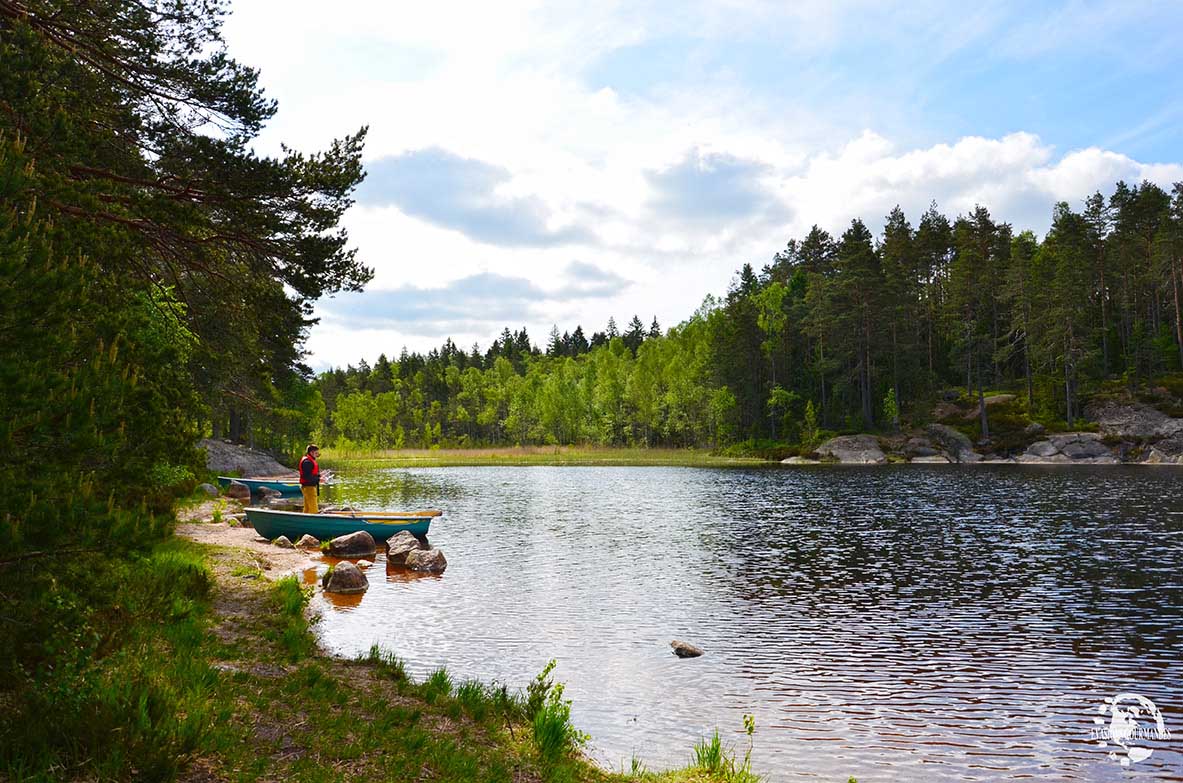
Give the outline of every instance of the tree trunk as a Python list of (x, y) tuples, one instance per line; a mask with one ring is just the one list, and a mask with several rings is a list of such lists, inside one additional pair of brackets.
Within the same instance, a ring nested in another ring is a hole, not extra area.
[(1108, 299), (1105, 281), (1104, 264), (1104, 251), (1102, 250), (1100, 274), (1100, 290), (1102, 322), (1102, 378), (1107, 377), (1109, 373), (1108, 316), (1107, 298)]
[(901, 400), (899, 388), (899, 367), (897, 337), (897, 328), (894, 322), (892, 328), (893, 375), (893, 389), (895, 400), (895, 410), (893, 414), (892, 426), (894, 431), (898, 431), (900, 427), (900, 422), (899, 411), (901, 404)]
[(989, 431), (988, 418), (984, 395), (984, 387), (981, 369), (979, 365), (977, 376), (978, 388), (979, 410), (982, 440), (989, 440)]
[(1171, 267), (1172, 286), (1173, 290), (1175, 315), (1175, 328), (1181, 368), (1183, 368), (1183, 319), (1181, 317), (1178, 272), (1173, 261)]

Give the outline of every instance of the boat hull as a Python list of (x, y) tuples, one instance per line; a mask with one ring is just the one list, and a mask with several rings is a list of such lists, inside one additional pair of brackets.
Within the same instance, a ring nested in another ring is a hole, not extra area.
[(432, 517), (421, 516), (366, 518), (365, 512), (356, 512), (356, 515), (316, 514), (247, 507), (245, 511), (248, 520), (260, 535), (270, 540), (283, 536), (294, 542), (302, 535), (309, 534), (323, 541), (362, 530), (370, 533), (376, 541), (384, 541), (401, 531), (407, 531), (419, 537), (427, 537)]
[(217, 480), (222, 487), (228, 487), (232, 481), (236, 481), (248, 487), (252, 494), (257, 494), (261, 488), (266, 488), (280, 492), (282, 496), (299, 496), (301, 492), (299, 483), (295, 481), (285, 481), (277, 479), (260, 479), (238, 478), (219, 476)]

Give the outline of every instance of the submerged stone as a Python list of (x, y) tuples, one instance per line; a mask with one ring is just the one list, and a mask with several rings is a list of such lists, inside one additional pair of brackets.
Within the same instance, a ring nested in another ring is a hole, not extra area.
[(365, 592), (368, 588), (368, 580), (364, 573), (353, 563), (346, 561), (337, 564), (328, 570), (322, 578), (322, 587), (327, 592), (342, 594), (353, 594)]
[(442, 551), (436, 548), (426, 550), (420, 549), (412, 550), (407, 554), (405, 564), (410, 570), (438, 573), (442, 573), (447, 568), (447, 561)]
[(694, 645), (684, 641), (678, 640), (671, 640), (670, 645), (675, 655), (681, 658), (687, 658), (698, 657), (704, 654), (704, 650)]
[(420, 541), (411, 533), (404, 530), (389, 539), (387, 543), (387, 559), (389, 563), (404, 565), (410, 552), (422, 549)]

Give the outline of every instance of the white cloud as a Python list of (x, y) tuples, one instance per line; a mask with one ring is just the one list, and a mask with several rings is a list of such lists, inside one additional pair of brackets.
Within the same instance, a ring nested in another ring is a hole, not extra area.
[[(1147, 164), (1102, 146), (1059, 152), (1049, 140), (1026, 132), (919, 142), (892, 131), (911, 118), (907, 107), (867, 103), (865, 93), (843, 94), (840, 80), (822, 67), (829, 48), (850, 41), (921, 75), (939, 73), (943, 62), (1029, 14), (1018, 6), (981, 8), (974, 16), (928, 0), (903, 8), (862, 0), (792, 4), (747, 0), (689, 2), (672, 11), (661, 3), (532, 2), (384, 4), (339, 0), (330, 12), (310, 0), (237, 2), (226, 30), (232, 54), (262, 69), (262, 81), (281, 109), (259, 146), (275, 152), (280, 141), (313, 150), (365, 123), (371, 127), (366, 153), (380, 197), (363, 199), (345, 218), (362, 260), (376, 267), (375, 306), (420, 303), (419, 317), (366, 322), (326, 302), (308, 345), (318, 366), (437, 346), (446, 332), (459, 344), (488, 343), (504, 325), (525, 327), (541, 342), (551, 326), (600, 330), (610, 314), (622, 323), (635, 314), (669, 325), (689, 315), (707, 292), (720, 293), (740, 263), (764, 264), (791, 236), (801, 236), (814, 222), (837, 234), (856, 216), (878, 233), (888, 210), (900, 203), (914, 223), (934, 198), (950, 217), (981, 203), (1018, 228), (1046, 229), (1055, 200), (1076, 203), (1119, 178), (1169, 183), (1183, 178), (1178, 163)], [(729, 38), (742, 46), (766, 42), (771, 29), (778, 44), (811, 58), (788, 92), (756, 88), (735, 68), (696, 70), (690, 53), (677, 48)], [(605, 55), (673, 37), (672, 77), (632, 90), (586, 78)], [(1054, 14), (1036, 14), (1006, 30), (1014, 40), (1040, 40), (1040, 52), (1093, 40), (1112, 19), (1112, 4), (1070, 24)], [(450, 291), (469, 309), (438, 317)], [(996, 55), (1022, 60), (1022, 47)], [(865, 92), (881, 87), (872, 77)]]

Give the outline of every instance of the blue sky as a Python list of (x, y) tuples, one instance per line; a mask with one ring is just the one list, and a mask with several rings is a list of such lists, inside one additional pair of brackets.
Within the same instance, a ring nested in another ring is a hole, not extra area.
[(981, 8), (942, 3), (809, 2), (455, 3), (410, 4), (338, 0), (331, 15), (310, 0), (234, 2), (226, 34), (234, 56), (255, 67), (281, 111), (260, 141), (262, 151), (277, 151), (281, 142), (311, 151), (364, 124), (371, 128), (365, 159), (369, 175), (345, 221), (361, 257), (378, 271), (369, 291), (322, 302), (308, 346), (314, 367), (337, 365), (439, 345), (448, 336), (461, 345), (487, 344), (505, 327), (526, 326), (539, 342), (553, 325), (600, 329), (610, 316), (675, 323), (691, 314), (706, 293), (721, 293), (741, 263), (763, 264), (787, 241), (816, 223), (835, 233), (859, 216), (877, 233), (889, 209), (899, 203), (914, 221), (933, 198), (950, 217), (984, 203), (998, 218), (1042, 233), (1057, 199), (1075, 203), (1118, 180), (1183, 181), (1183, 77), (1183, 3), (993, 3)]

